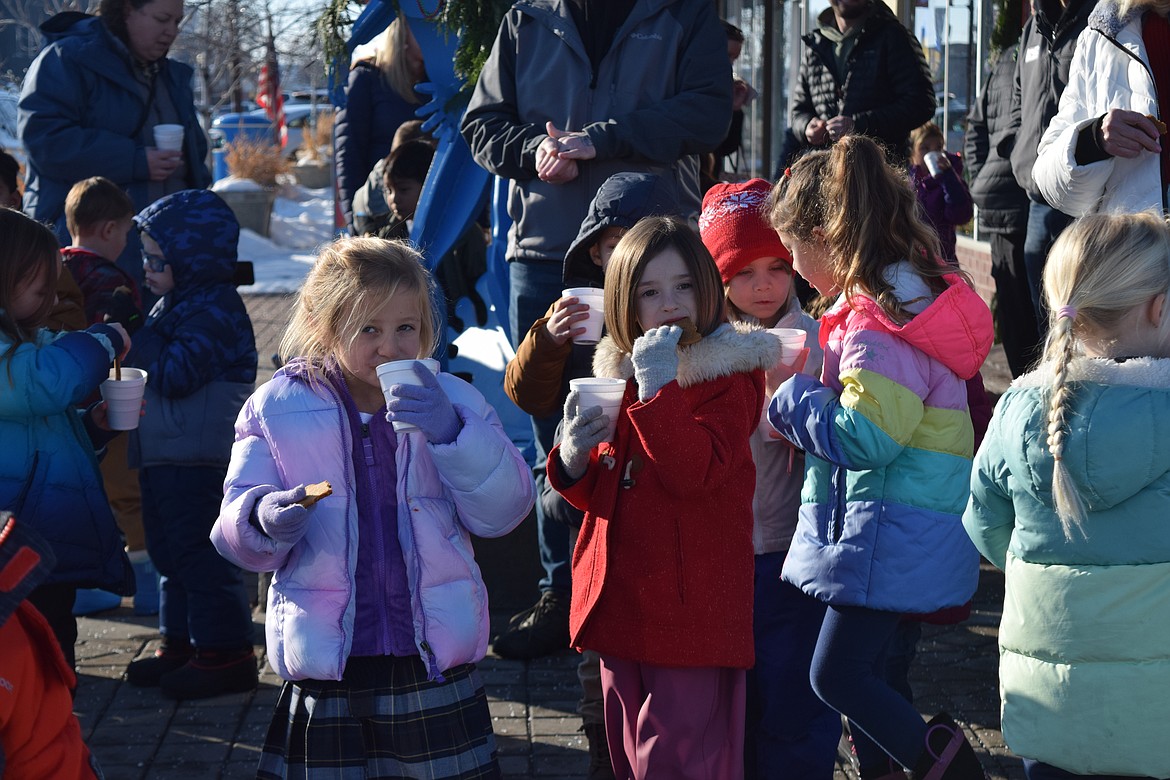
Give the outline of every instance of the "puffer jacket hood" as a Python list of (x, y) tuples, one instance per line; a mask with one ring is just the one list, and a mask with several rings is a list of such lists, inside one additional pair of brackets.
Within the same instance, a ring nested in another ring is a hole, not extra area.
[(90, 19), (98, 19), (95, 16), (78, 11), (67, 11), (57, 14), (41, 24), (39, 28), (45, 36), (49, 44), (64, 37), (77, 34), (85, 34), (85, 29), (77, 27), (78, 23)]
[(681, 216), (680, 198), (677, 179), (649, 173), (621, 172), (609, 177), (602, 185), (590, 204), (589, 211), (565, 257), (562, 277), (566, 285), (584, 282), (600, 287), (603, 281), (601, 269), (593, 263), (588, 251), (605, 229), (612, 227), (631, 228), (641, 219), (648, 216)]
[(239, 224), (233, 212), (219, 196), (209, 190), (185, 190), (162, 198), (146, 208), (134, 218), (136, 226), (156, 241), (173, 269), (176, 290), (181, 296), (191, 289), (232, 282), (235, 272), (239, 234)]
[[(949, 287), (908, 322), (900, 323), (891, 318), (877, 302), (865, 296), (857, 295), (849, 302), (853, 309), (868, 314), (877, 325), (939, 361), (964, 380), (973, 377), (979, 370), (990, 351), (995, 336), (989, 307), (959, 275), (949, 274), (943, 277)], [(901, 286), (908, 275), (901, 273), (896, 291), (899, 300), (908, 301), (917, 296), (907, 288)], [(848, 307), (834, 308), (825, 318), (846, 316)], [(832, 324), (823, 320), (829, 327), (822, 327), (822, 339), (826, 338)]]
[[(1148, 488), (1152, 475), (1170, 473), (1170, 449), (1164, 445), (1170, 430), (1156, 410), (1164, 403), (1170, 383), (1170, 361), (1150, 358), (1137, 358), (1118, 363), (1110, 359), (1078, 358), (1069, 363), (1068, 380), (1073, 385), (1078, 407), (1092, 409), (1092, 414), (1071, 414), (1062, 459), (1090, 512), (1113, 508)], [(1043, 503), (1051, 503), (1053, 460), (1043, 435), (1018, 437), (1003, 453), (1008, 467), (1020, 486)], [(1049, 361), (1014, 381), (1009, 392), (1042, 390), (1052, 386), (1055, 368)], [(1138, 426), (1092, 425), (1094, 419), (1123, 419), (1137, 416), (1156, 423)], [(1032, 414), (1047, 415), (1046, 393), (1038, 393)], [(1136, 469), (1133, 457), (1110, 457), (1105, 453), (1142, 453), (1142, 467)], [(1149, 388), (1148, 406), (1135, 402), (1135, 389)], [(1020, 430), (1035, 430), (1035, 426), (1020, 420)]]

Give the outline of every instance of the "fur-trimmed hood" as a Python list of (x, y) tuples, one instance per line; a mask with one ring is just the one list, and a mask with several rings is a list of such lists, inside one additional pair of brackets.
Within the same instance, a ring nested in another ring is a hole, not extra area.
[(1088, 18), (1088, 27), (1097, 31), (1110, 38), (1116, 38), (1124, 27), (1147, 11), (1156, 11), (1156, 4), (1151, 0), (1142, 0), (1129, 6), (1128, 10), (1122, 16), (1121, 9), (1121, 4), (1115, 0), (1100, 0), (1091, 12)]
[[(677, 380), (682, 387), (692, 386), (721, 377), (757, 369), (765, 370), (776, 365), (780, 356), (779, 340), (758, 326), (742, 323), (732, 324), (724, 323), (710, 334), (691, 346), (680, 348)], [(608, 334), (597, 345), (593, 360), (594, 376), (628, 379), (635, 375), (630, 354), (620, 350)]]
[[(1077, 357), (1068, 366), (1068, 380), (1072, 385), (1072, 399), (1067, 416), (1069, 430), (1063, 455), (1064, 462), (1090, 510), (1112, 507), (1145, 489), (1153, 477), (1170, 471), (1170, 416), (1163, 413), (1170, 405), (1170, 359), (1136, 358), (1118, 362), (1111, 359)], [(1011, 473), (1043, 503), (1050, 502), (1053, 460), (1047, 445), (1048, 390), (1054, 379), (1053, 363), (1047, 362), (1015, 380), (996, 410), (1005, 460)], [(1002, 431), (1015, 432), (1009, 439)]]

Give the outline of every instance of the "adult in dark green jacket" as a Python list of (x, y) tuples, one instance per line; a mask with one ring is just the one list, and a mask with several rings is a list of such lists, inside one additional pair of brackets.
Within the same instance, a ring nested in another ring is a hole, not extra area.
[(936, 107), (932, 80), (920, 44), (881, 0), (830, 0), (831, 7), (820, 14), (817, 28), (803, 37), (804, 45), (800, 74), (793, 101), (792, 128), (811, 147), (824, 147), (851, 132), (862, 133), (882, 143), (893, 158), (907, 159), (909, 131), (931, 120)]
[[(196, 114), (191, 86), (192, 68), (166, 58), (183, 16), (183, 0), (101, 0), (98, 17), (72, 12), (58, 14), (41, 26), (50, 42), (32, 63), (25, 78), (18, 108), (18, 132), (29, 154), (24, 211), (39, 221), (55, 224), (59, 240), (68, 238), (63, 214), (66, 195), (74, 183), (91, 176), (105, 176), (124, 188), (139, 211), (164, 195), (185, 189), (206, 187), (212, 181), (206, 165), (207, 141)], [(180, 124), (185, 128), (181, 152), (155, 149), (154, 126), (161, 124)], [(118, 264), (141, 283), (142, 267), (139, 242), (133, 235)]]

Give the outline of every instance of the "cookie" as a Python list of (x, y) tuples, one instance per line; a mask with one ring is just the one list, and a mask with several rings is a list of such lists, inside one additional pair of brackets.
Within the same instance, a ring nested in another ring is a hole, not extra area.
[(683, 329), (683, 333), (678, 343), (681, 346), (689, 346), (698, 342), (702, 338), (691, 318), (685, 318), (675, 323)]
[(302, 506), (309, 507), (322, 499), (331, 495), (333, 491), (330, 483), (326, 481), (305, 485), (306, 497), (297, 502)]
[(1145, 115), (1156, 127), (1160, 135), (1165, 135), (1167, 132), (1167, 124), (1151, 114)]

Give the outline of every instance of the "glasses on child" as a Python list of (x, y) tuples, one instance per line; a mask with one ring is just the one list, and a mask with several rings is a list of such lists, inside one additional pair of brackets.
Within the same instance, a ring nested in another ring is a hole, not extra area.
[(160, 255), (147, 252), (144, 250), (142, 253), (143, 264), (153, 272), (158, 273), (163, 272), (164, 268), (168, 263), (165, 257)]

